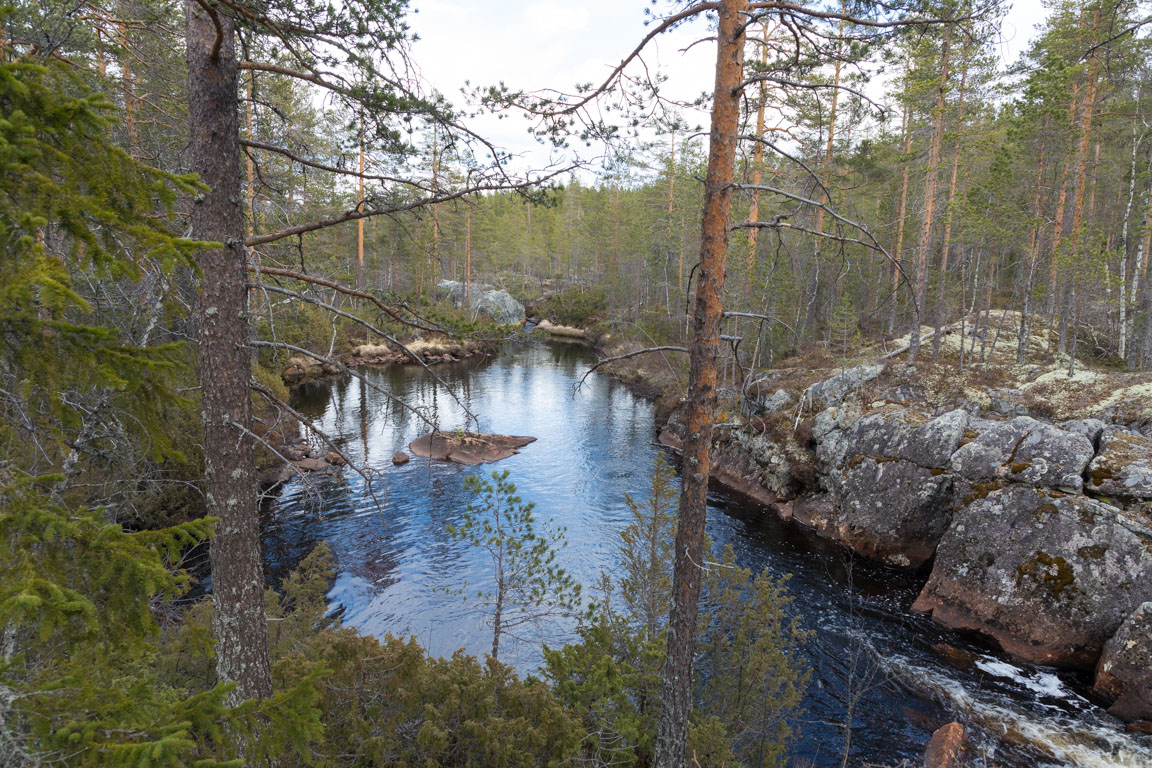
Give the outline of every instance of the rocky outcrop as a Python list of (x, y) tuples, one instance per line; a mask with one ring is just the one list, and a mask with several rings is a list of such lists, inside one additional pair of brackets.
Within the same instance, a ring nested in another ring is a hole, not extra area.
[(1112, 702), (1109, 712), (1123, 719), (1131, 721), (1152, 721), (1152, 602), (1146, 602), (1133, 611), (1106, 645), (1097, 668), (1094, 690)]
[(950, 460), (951, 470), (971, 482), (1000, 481), (1055, 488), (1075, 493), (1083, 489), (1083, 473), (1094, 453), (1093, 445), (1084, 434), (1065, 431), (1029, 417), (1019, 417), (1006, 422), (992, 423), (976, 437), (956, 451)]
[[(1105, 654), (1112, 660), (1100, 666), (1099, 692), (1116, 700), (1116, 713), (1147, 720), (1146, 701), (1133, 705), (1130, 690), (1148, 690), (1149, 647), (1132, 642), (1133, 632), (1148, 633), (1147, 618), (1128, 618), (1143, 604), (1152, 601), (1152, 439), (1131, 428), (1090, 417), (1053, 424), (1019, 413), (1020, 390), (953, 387), (960, 397), (939, 397), (939, 380), (915, 377), (909, 366), (892, 375), (878, 364), (853, 367), (815, 383), (805, 373), (782, 369), (749, 383), (743, 405), (745, 427), (715, 431), (711, 472), (715, 479), (865, 556), (904, 568), (932, 564), (931, 574), (914, 606), (947, 627), (975, 630), (995, 639), (1007, 652), (1026, 661), (1089, 669)], [(674, 413), (660, 441), (678, 448), (683, 436), (682, 413)], [(1033, 398), (1028, 409), (1041, 414), (1043, 404)]]
[(914, 605), (914, 611), (931, 611), (934, 619), (947, 627), (977, 630), (996, 639), (1010, 654), (1034, 663), (1089, 667), (1097, 661), (1104, 645), (1132, 610), (1152, 596), (1152, 529), (1118, 508), (1093, 499), (1015, 485), (995, 490), (959, 509), (939, 545), (931, 576)]
[(882, 373), (885, 367), (883, 363), (874, 363), (851, 368), (843, 371), (827, 379), (811, 385), (805, 392), (807, 400), (815, 407), (820, 409), (841, 403), (850, 392), (875, 379)]
[(472, 466), (498, 461), (519, 453), (518, 449), (536, 441), (535, 437), (462, 432), (441, 433), (437, 432), (424, 435), (411, 442), (409, 447), (413, 455)]
[(1114, 427), (1105, 428), (1100, 438), (1100, 449), (1088, 469), (1088, 490), (1099, 495), (1135, 501), (1152, 500), (1152, 439), (1146, 438), (1134, 432)]
[(918, 567), (931, 558), (951, 519), (953, 479), (950, 475), (899, 458), (877, 458), (856, 455), (843, 472), (836, 491), (834, 524), (825, 529), (826, 534), (864, 555), (897, 566)]

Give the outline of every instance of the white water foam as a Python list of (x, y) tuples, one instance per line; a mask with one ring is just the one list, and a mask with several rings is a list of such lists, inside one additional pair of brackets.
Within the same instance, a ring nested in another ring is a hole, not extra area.
[[(1058, 713), (1045, 706), (1045, 712), (1029, 712), (1006, 696), (988, 690), (974, 690), (936, 670), (917, 666), (909, 659), (893, 655), (877, 657), (891, 677), (937, 698), (948, 708), (959, 713), (960, 717), (1005, 744), (1025, 744), (1056, 762), (1050, 765), (1066, 765), (1078, 768), (1149, 768), (1152, 764), (1152, 745), (1122, 730), (1118, 723), (1101, 714), (1085, 713), (1079, 717)], [(1041, 671), (1021, 669), (999, 660), (981, 658), (976, 665), (984, 671), (1019, 682), (1032, 690), (1048, 692), (1065, 700), (1084, 700), (1068, 691), (1055, 676)]]

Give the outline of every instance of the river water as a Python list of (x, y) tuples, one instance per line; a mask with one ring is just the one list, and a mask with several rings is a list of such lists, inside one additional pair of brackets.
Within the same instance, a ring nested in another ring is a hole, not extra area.
[[(321, 541), (328, 541), (338, 559), (338, 577), (328, 599), (347, 624), (370, 634), (416, 635), (431, 654), (448, 655), (460, 647), (480, 656), (491, 644), (490, 630), (467, 596), (491, 582), (484, 556), (448, 536), (445, 526), (458, 521), (469, 499), (463, 484), (469, 474), (492, 471), (418, 459), (394, 468), (390, 458), (434, 423), (442, 430), (461, 428), (540, 438), (494, 468), (507, 470), (525, 501), (535, 502), (537, 521), (566, 526), (568, 543), (559, 561), (590, 590), (601, 571), (614, 571), (618, 532), (629, 522), (623, 495), (644, 497), (657, 453), (652, 406), (610, 378), (593, 374), (576, 389), (593, 357), (580, 346), (535, 341), (509, 346), (497, 359), (436, 366), (434, 376), (414, 365), (364, 371), (369, 380), (391, 398), (353, 378), (311, 385), (296, 392), (294, 405), (313, 418), (350, 459), (373, 468), (371, 485), (350, 470), (290, 482), (266, 512), (263, 538), (270, 577), (275, 584)], [(946, 631), (907, 611), (922, 584), (922, 577), (869, 564), (750, 503), (718, 491), (711, 496), (707, 528), (717, 547), (732, 545), (741, 566), (790, 577), (791, 608), (812, 633), (804, 652), (813, 673), (792, 749), (794, 766), (841, 766), (851, 722), (848, 766), (917, 764), (932, 729), (956, 718), (967, 724), (989, 766), (1152, 766), (1152, 742), (1125, 734), (1121, 726), (1086, 698), (1087, 682), (1065, 672), (1014, 663), (977, 639)], [(558, 624), (520, 642), (502, 642), (501, 659), (530, 674), (540, 663), (540, 643), (558, 644), (571, 635), (571, 625)], [(965, 653), (969, 663), (953, 665), (932, 648), (945, 642)]]

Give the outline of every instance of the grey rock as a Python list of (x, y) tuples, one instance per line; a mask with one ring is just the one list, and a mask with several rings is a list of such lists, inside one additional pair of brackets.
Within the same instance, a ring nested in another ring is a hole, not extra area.
[(756, 411), (761, 414), (769, 414), (779, 412), (789, 406), (793, 401), (793, 396), (784, 390), (778, 389), (771, 395), (761, 400), (756, 400)]
[(1142, 603), (1152, 599), (1152, 529), (1138, 516), (1091, 498), (1020, 486), (1013, 486), (993, 491), (956, 512), (937, 549), (933, 571), (912, 610), (932, 612), (934, 620), (948, 627), (976, 630), (995, 638), (1007, 652), (1032, 663), (1086, 667), (1096, 664), (1106, 641), (1116, 632), (1127, 615)]
[(1134, 432), (1108, 426), (1101, 435), (1099, 452), (1089, 465), (1087, 490), (1098, 495), (1141, 501), (1152, 500), (1152, 440)]
[(873, 363), (859, 366), (843, 371), (825, 380), (811, 385), (806, 391), (807, 399), (816, 407), (825, 407), (842, 403), (849, 392), (878, 377), (884, 371), (884, 363)]
[(898, 566), (917, 567), (931, 558), (951, 519), (952, 507), (952, 476), (902, 459), (876, 459), (857, 456), (841, 474), (835, 528), (824, 532), (862, 554)]
[(1127, 721), (1152, 720), (1152, 602), (1145, 602), (1130, 614), (1116, 633), (1106, 644), (1096, 671), (1094, 691), (1113, 702), (1108, 712)]
[(515, 300), (506, 290), (482, 292), (478, 297), (474, 292), (472, 298), (472, 307), (478, 314), (483, 315), (497, 323), (506, 325), (523, 323), (525, 316), (525, 310), (522, 304)]
[(860, 419), (846, 431), (846, 446), (841, 459), (851, 461), (853, 456), (868, 456), (901, 459), (928, 468), (947, 467), (950, 459), (962, 440), (969, 421), (969, 415), (965, 410), (957, 409), (930, 420), (922, 414), (908, 410), (890, 411), (873, 414)]
[(1101, 436), (1106, 426), (1104, 422), (1098, 419), (1092, 418), (1079, 419), (1062, 422), (1057, 426), (1066, 431), (1084, 435), (1090, 442), (1094, 448), (1098, 447)]
[(1080, 492), (1083, 486), (1083, 472), (1094, 453), (1091, 442), (1084, 435), (1065, 431), (1027, 417), (1019, 417), (1006, 422), (995, 423), (954, 453), (950, 462), (952, 470), (974, 483), (1000, 480)]
[[(457, 306), (462, 305), (465, 292), (465, 285), (463, 282), (448, 280), (442, 280), (437, 283), (436, 290), (438, 296), (449, 298), (453, 299)], [(494, 290), (494, 286), (490, 284), (473, 282), (468, 292), (469, 298), (474, 298), (480, 294)]]

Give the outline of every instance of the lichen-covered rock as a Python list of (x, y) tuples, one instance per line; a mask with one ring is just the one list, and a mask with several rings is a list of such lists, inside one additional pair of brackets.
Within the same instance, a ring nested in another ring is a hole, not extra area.
[(1086, 418), (1062, 422), (1057, 426), (1066, 431), (1084, 435), (1095, 448), (1098, 447), (1101, 436), (1106, 426), (1104, 422), (1099, 419), (1093, 418)]
[(1070, 666), (1095, 665), (1103, 647), (1129, 613), (1152, 596), (1152, 529), (1135, 516), (1097, 500), (1018, 485), (994, 490), (956, 512), (937, 549), (933, 571), (912, 610), (932, 612), (934, 620), (948, 627), (978, 630), (996, 639), (1006, 651), (1029, 662)]
[[(462, 304), (466, 291), (464, 282), (448, 280), (442, 280), (437, 283), (436, 290), (438, 295), (452, 299), (458, 307)], [(469, 298), (474, 297), (482, 293), (494, 290), (494, 286), (490, 284), (473, 282), (467, 291)]]
[(1087, 490), (1098, 495), (1134, 500), (1152, 500), (1152, 440), (1135, 433), (1109, 426), (1103, 432), (1098, 453), (1089, 466)]
[(876, 378), (882, 373), (885, 367), (883, 363), (873, 363), (859, 366), (845, 370), (825, 380), (811, 385), (806, 391), (806, 395), (810, 403), (819, 408), (840, 404), (851, 391)]
[(899, 459), (929, 468), (947, 467), (963, 436), (969, 420), (969, 413), (958, 408), (931, 420), (916, 411), (902, 410), (873, 414), (860, 419), (847, 430), (844, 460), (851, 461), (856, 455)]
[[(766, 436), (737, 430), (719, 430), (714, 433), (710, 454), (710, 477), (723, 485), (767, 506), (775, 507), (778, 502), (785, 501), (794, 495), (790, 486), (792, 479), (792, 467), (784, 452)], [(682, 411), (676, 411), (658, 437), (659, 442), (678, 451), (683, 448), (683, 434)]]
[(1068, 432), (1028, 417), (1020, 417), (1010, 421), (994, 423), (952, 455), (951, 469), (973, 483), (999, 480), (1060, 489), (1079, 493), (1083, 486), (1083, 472), (1095, 453), (1092, 444), (1084, 434)]
[(1127, 721), (1152, 720), (1152, 602), (1145, 602), (1126, 619), (1117, 632), (1106, 644), (1096, 671), (1095, 691), (1113, 702), (1108, 712)]
[(485, 291), (478, 296), (474, 293), (472, 297), (472, 307), (477, 313), (487, 317), (496, 323), (507, 325), (524, 323), (525, 317), (525, 310), (522, 304), (515, 300), (506, 290)]
[(837, 509), (834, 526), (823, 532), (864, 555), (901, 567), (918, 567), (931, 558), (951, 519), (952, 507), (952, 476), (903, 459), (887, 458), (878, 459), (857, 455), (843, 472), (837, 495)]
[(794, 397), (785, 390), (777, 389), (773, 394), (761, 397), (750, 392), (746, 399), (747, 410), (757, 415), (766, 415), (782, 411), (794, 401)]

